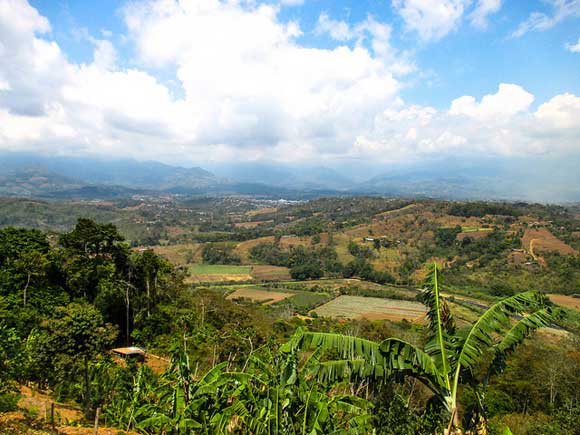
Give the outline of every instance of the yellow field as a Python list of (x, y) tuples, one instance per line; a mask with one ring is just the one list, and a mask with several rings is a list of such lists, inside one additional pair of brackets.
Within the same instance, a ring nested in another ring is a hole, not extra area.
[(266, 306), (293, 296), (295, 295), (292, 293), (287, 293), (257, 289), (249, 287), (250, 288), (240, 288), (234, 291), (234, 292), (227, 296), (229, 300), (243, 298), (249, 299), (256, 302), (264, 302)]
[(155, 246), (151, 248), (155, 251), (155, 253), (166, 259), (174, 265), (185, 265), (191, 262), (201, 262), (201, 244), (195, 243), (187, 243), (189, 244), (184, 244), (165, 246)]
[(575, 298), (571, 296), (564, 295), (558, 294), (549, 294), (548, 296), (550, 300), (554, 303), (567, 308), (578, 310), (580, 311), (580, 298)]

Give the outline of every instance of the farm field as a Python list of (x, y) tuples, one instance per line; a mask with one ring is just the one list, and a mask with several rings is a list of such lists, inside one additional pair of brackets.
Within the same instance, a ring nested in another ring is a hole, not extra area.
[(546, 251), (558, 252), (563, 255), (573, 255), (577, 252), (571, 247), (556, 237), (546, 228), (539, 228), (537, 229), (527, 229), (522, 238), (522, 246), (533, 256), (537, 255), (539, 252)]
[(336, 318), (353, 319), (385, 320), (400, 321), (404, 319), (411, 321), (421, 321), (426, 314), (426, 308), (420, 302), (403, 301), (388, 299), (368, 297), (342, 295), (314, 310), (319, 316)]
[(251, 276), (257, 280), (270, 281), (280, 281), (287, 280), (291, 279), (289, 269), (285, 267), (266, 265), (255, 265), (251, 267)]
[(580, 298), (577, 298), (570, 296), (559, 294), (549, 294), (548, 296), (551, 301), (557, 304), (566, 308), (574, 309), (580, 311)]
[(236, 274), (249, 275), (251, 271), (251, 266), (224, 265), (199, 264), (190, 266), (189, 270), (192, 275), (234, 275)]
[(490, 231), (494, 230), (492, 228), (488, 228), (473, 226), (462, 226), (462, 231), (463, 233), (478, 232), (483, 232)]
[(239, 288), (227, 296), (227, 299), (233, 300), (241, 298), (245, 298), (257, 302), (263, 302), (267, 305), (269, 305), (294, 296), (294, 293), (286, 292), (279, 292), (266, 290), (253, 287), (242, 287), (244, 288)]
[(209, 282), (232, 281), (245, 281), (253, 279), (250, 273), (251, 271), (251, 266), (221, 265), (196, 264), (189, 267), (188, 271), (190, 275), (187, 281), (192, 282)]

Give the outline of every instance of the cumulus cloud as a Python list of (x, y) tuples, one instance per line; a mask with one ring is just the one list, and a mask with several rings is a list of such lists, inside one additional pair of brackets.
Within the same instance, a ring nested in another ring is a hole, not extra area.
[(448, 111), (440, 111), (428, 106), (409, 106), (400, 101), (376, 117), (373, 129), (359, 135), (352, 148), (353, 155), (390, 161), (400, 161), (405, 159), (452, 153), (461, 154), (476, 154), (505, 156), (539, 154), (563, 154), (580, 152), (580, 97), (570, 94), (558, 95), (543, 104), (535, 111), (530, 110), (534, 97), (518, 85), (501, 84), (497, 93), (484, 96), (479, 102), (474, 96), (463, 96), (453, 101)]
[(540, 106), (535, 114), (536, 117), (539, 121), (557, 129), (580, 129), (580, 97), (569, 93), (556, 96)]
[[(118, 63), (118, 52), (110, 39), (85, 38), (85, 42), (93, 47), (93, 59), (85, 64), (71, 62), (51, 38), (49, 22), (24, 0), (0, 0), (0, 149), (27, 150), (73, 154), (89, 153), (191, 163), (206, 160), (326, 160), (350, 158), (389, 161), (431, 154), (473, 151), (501, 154), (580, 151), (579, 97), (572, 94), (557, 95), (532, 112), (533, 95), (516, 84), (500, 84), (497, 92), (480, 97), (466, 95), (452, 101), (448, 111), (405, 103), (400, 97), (404, 71), (414, 66), (391, 45), (391, 27), (369, 16), (359, 23), (347, 24), (336, 36), (338, 47), (324, 49), (301, 46), (298, 40), (302, 30), (296, 22), (280, 20), (278, 7), (249, 1), (198, 1), (153, 0), (130, 3), (122, 12), (127, 28), (126, 40), (135, 49), (135, 59)], [(156, 77), (157, 71), (174, 75), (176, 86), (169, 87)], [(319, 22), (332, 23), (331, 17), (321, 18)]]
[(580, 1), (576, 0), (547, 0), (552, 10), (550, 14), (536, 11), (532, 12), (526, 20), (521, 23), (516, 30), (512, 33), (512, 37), (520, 37), (529, 32), (536, 31), (544, 31), (552, 28), (560, 22), (568, 18), (575, 17), (580, 17)]
[(499, 84), (498, 93), (484, 96), (479, 104), (473, 96), (463, 96), (452, 101), (450, 110), (450, 114), (455, 115), (463, 115), (484, 121), (495, 118), (504, 118), (527, 110), (534, 100), (534, 96), (519, 86), (514, 84)]

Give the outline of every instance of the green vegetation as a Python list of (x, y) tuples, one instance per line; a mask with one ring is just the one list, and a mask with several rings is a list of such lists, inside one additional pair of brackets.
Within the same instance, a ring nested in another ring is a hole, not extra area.
[[(6, 201), (6, 223), (25, 219), (27, 228), (0, 228), (0, 413), (16, 409), (23, 384), (46, 391), (52, 399), (80, 411), (89, 425), (98, 407), (108, 426), (144, 433), (271, 434), (408, 434), (477, 433), (526, 435), (580, 433), (580, 407), (576, 398), (580, 387), (580, 310), (558, 308), (534, 290), (571, 295), (580, 292), (580, 260), (574, 239), (580, 223), (575, 214), (559, 207), (501, 203), (450, 203), (429, 200), (413, 202), (380, 198), (333, 198), (290, 204), (243, 198), (179, 198), (149, 203), (133, 200), (78, 204), (81, 215), (99, 217), (71, 220), (72, 203), (41, 203), (32, 208), (31, 202)], [(109, 349), (132, 344), (148, 350), (145, 363), (113, 359)], [(556, 242), (529, 252), (530, 238), (547, 233)], [(254, 229), (237, 223), (260, 222)], [(11, 431), (0, 419), (0, 433)], [(154, 242), (155, 250), (141, 247)], [(441, 267), (429, 270), (435, 260)], [(544, 332), (531, 336), (540, 327)]]

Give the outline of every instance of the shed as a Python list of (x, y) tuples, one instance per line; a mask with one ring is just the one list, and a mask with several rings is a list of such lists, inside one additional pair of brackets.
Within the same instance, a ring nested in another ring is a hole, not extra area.
[(123, 359), (133, 359), (142, 363), (145, 359), (146, 352), (142, 349), (138, 347), (124, 347), (120, 348), (111, 349), (114, 355)]

